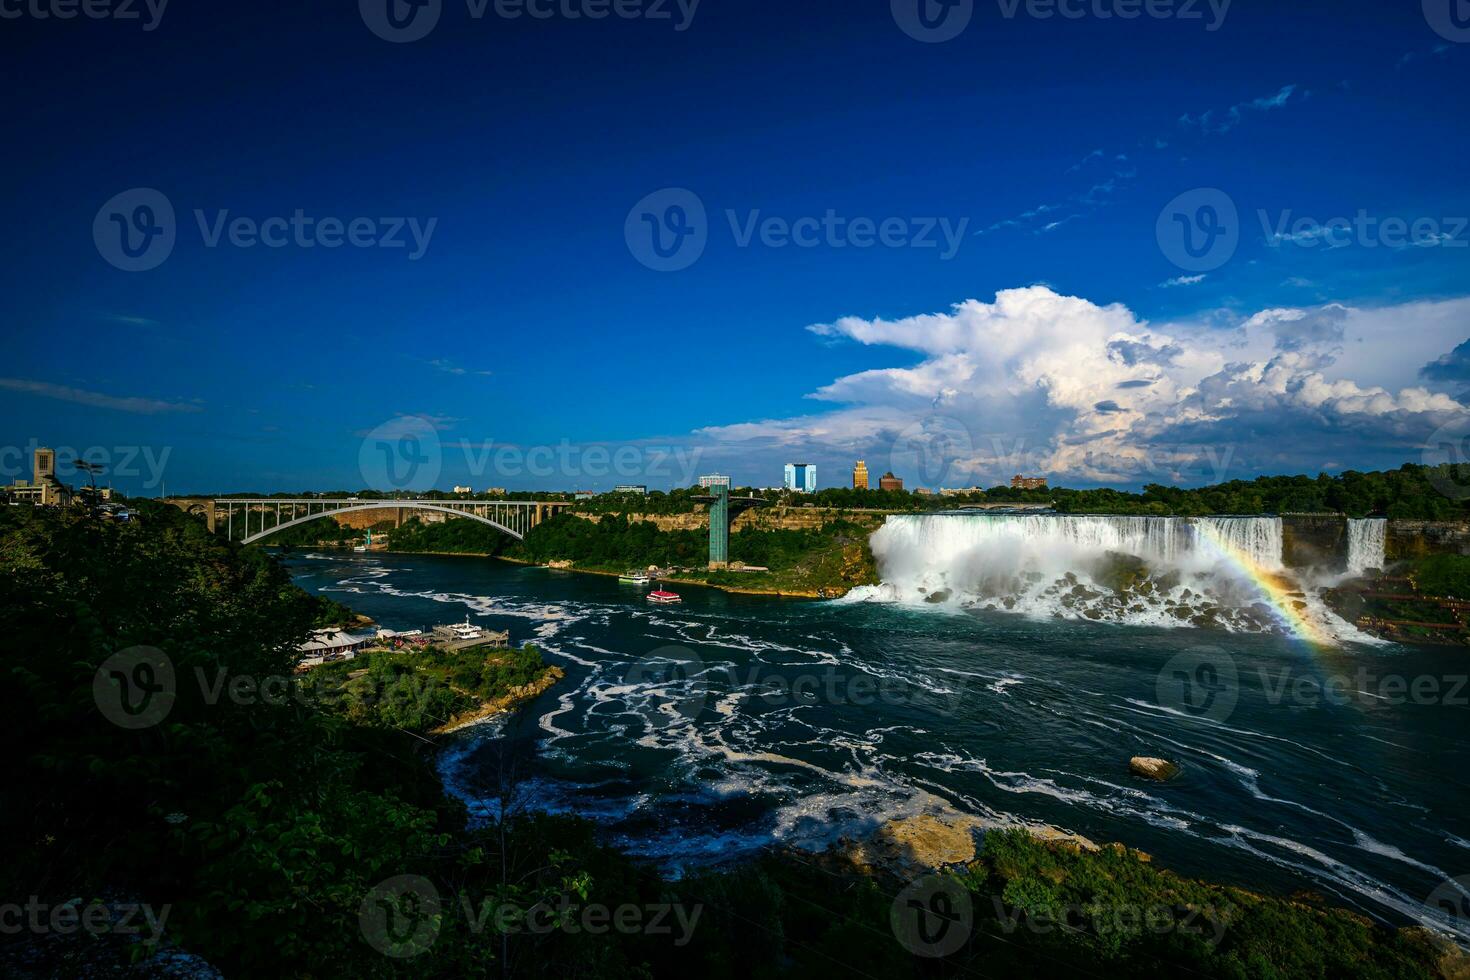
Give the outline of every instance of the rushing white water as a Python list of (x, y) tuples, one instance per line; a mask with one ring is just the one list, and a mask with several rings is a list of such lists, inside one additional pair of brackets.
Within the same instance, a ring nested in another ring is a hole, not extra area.
[(1004, 516), (931, 515), (891, 517), (870, 539), (884, 584), (853, 591), (852, 599), (953, 605), (1006, 610), (1046, 617), (1080, 618), (1142, 625), (1207, 627), (1256, 632), (1290, 631), (1279, 602), (1285, 601), (1328, 635), (1361, 640), (1357, 631), (1331, 614), (1305, 585), (1273, 600), (1253, 578), (1260, 570), (1284, 577), (1282, 522), (1273, 517), (1193, 518), (1048, 515)]
[(1361, 573), (1369, 569), (1382, 569), (1386, 563), (1385, 548), (1387, 521), (1383, 519), (1350, 519), (1348, 523), (1348, 546), (1347, 571), (1351, 573)]

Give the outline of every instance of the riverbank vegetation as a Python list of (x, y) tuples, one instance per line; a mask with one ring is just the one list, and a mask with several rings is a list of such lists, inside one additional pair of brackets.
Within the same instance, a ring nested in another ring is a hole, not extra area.
[(534, 528), (521, 543), (505, 552), (506, 556), (543, 564), (570, 560), (572, 568), (617, 573), (634, 568), (681, 568), (678, 579), (749, 590), (809, 594), (819, 589), (845, 591), (855, 585), (876, 583), (876, 568), (867, 543), (868, 529), (850, 521), (834, 520), (818, 528), (790, 529), (743, 528), (729, 535), (730, 562), (762, 568), (767, 571), (707, 571), (709, 549), (707, 529), (662, 531), (650, 521), (635, 521), (622, 514), (611, 514), (594, 521), (563, 514)]
[(387, 728), (422, 734), (450, 723), (453, 719), (543, 681), (551, 670), (534, 644), (519, 649), (493, 650), (482, 647), (452, 651), (434, 647), (370, 651), (348, 661), (338, 661), (315, 668), (301, 678), (302, 688), (317, 702), (339, 712), (356, 725)]
[[(600, 842), (594, 823), (531, 813), (524, 781), (538, 766), (534, 745), (507, 736), (487, 743), (474, 822), (465, 803), (445, 792), (434, 767), (443, 743), (406, 728), (423, 719), (342, 710), (310, 685), (292, 684), (296, 647), (318, 619), (318, 607), (270, 554), (211, 535), (202, 522), (167, 506), (141, 505), (135, 522), (102, 521), (66, 511), (0, 510), (0, 628), (8, 638), (0, 731), (12, 753), (0, 819), (7, 848), (0, 893), (44, 909), (145, 904), (164, 913), (159, 946), (134, 936), (30, 928), (0, 937), (0, 974), (16, 977), (162, 975), (164, 952), (201, 976), (212, 966), (228, 976), (458, 977), (467, 975), (628, 977), (1005, 976), (1082, 972), (1095, 976), (1339, 977), (1435, 977), (1438, 953), (1418, 932), (1395, 932), (1308, 900), (1259, 897), (1176, 878), (1129, 854), (1077, 852), (1015, 833), (990, 833), (978, 860), (952, 875), (974, 911), (955, 950), (942, 962), (914, 956), (895, 936), (892, 917), (913, 914), (894, 879), (859, 873), (835, 857), (775, 853), (750, 865), (669, 879)], [(468, 658), (428, 653), (425, 669), (446, 688), (486, 695), (537, 671), (539, 656), (528, 648), (488, 671)], [(669, 908), (684, 909), (689, 929), (608, 928), (607, 910)], [(1200, 905), (1219, 910), (1229, 928), (1203, 938), (1175, 926)], [(1171, 925), (1161, 930), (1114, 926), (1114, 914), (1158, 907)], [(407, 676), (396, 654), (366, 660), (369, 679), (391, 682)], [(1058, 909), (1072, 910), (1065, 928), (1031, 928)], [(604, 910), (599, 930), (580, 927), (593, 906)]]

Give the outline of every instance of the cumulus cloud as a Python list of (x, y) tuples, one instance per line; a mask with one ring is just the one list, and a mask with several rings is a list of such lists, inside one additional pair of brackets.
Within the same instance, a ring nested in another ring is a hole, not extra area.
[(1470, 339), (1457, 346), (1451, 351), (1438, 357), (1421, 368), (1420, 374), (1425, 380), (1447, 382), (1470, 382)]
[[(1216, 317), (1154, 326), (1121, 304), (1101, 304), (1040, 285), (1000, 291), (991, 303), (969, 298), (945, 311), (892, 319), (847, 317), (807, 328), (816, 336), (918, 354), (918, 362), (841, 376), (808, 396), (832, 408), (813, 415), (708, 428), (697, 434), (716, 451), (782, 450), (841, 467), (858, 457), (881, 460), (945, 419), (949, 445), (966, 444), (944, 476), (945, 485), (990, 484), (1022, 470), (1073, 483), (1206, 482), (1279, 467), (1305, 472), (1347, 456), (1350, 465), (1394, 465), (1418, 456), (1423, 440), (1439, 426), (1470, 411), (1444, 391), (1451, 367), (1423, 366), (1448, 346), (1442, 339), (1470, 314), (1470, 299), (1366, 310), (1335, 304), (1311, 308), (1273, 308), (1221, 325)], [(1393, 388), (1390, 382), (1407, 376), (1410, 383)]]

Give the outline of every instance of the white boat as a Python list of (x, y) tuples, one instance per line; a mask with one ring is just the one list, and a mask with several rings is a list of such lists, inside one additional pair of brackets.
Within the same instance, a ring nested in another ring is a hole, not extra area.
[(467, 615), (466, 621), (461, 624), (449, 624), (436, 626), (433, 631), (435, 635), (439, 636), (451, 642), (462, 642), (482, 639), (485, 635), (483, 630), (479, 627), (471, 624)]
[(619, 582), (623, 584), (631, 584), (641, 586), (648, 586), (651, 582), (651, 578), (647, 573), (638, 571), (630, 571), (619, 576)]
[(660, 589), (653, 592), (648, 595), (648, 599), (653, 602), (666, 604), (675, 603), (682, 601), (680, 595)]

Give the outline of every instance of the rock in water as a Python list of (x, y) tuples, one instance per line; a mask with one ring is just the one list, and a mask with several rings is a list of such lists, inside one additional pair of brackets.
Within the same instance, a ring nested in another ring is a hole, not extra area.
[(1174, 763), (1164, 759), (1148, 757), (1133, 757), (1130, 761), (1130, 769), (1135, 774), (1160, 781), (1167, 781), (1177, 776), (1180, 772), (1180, 767)]

